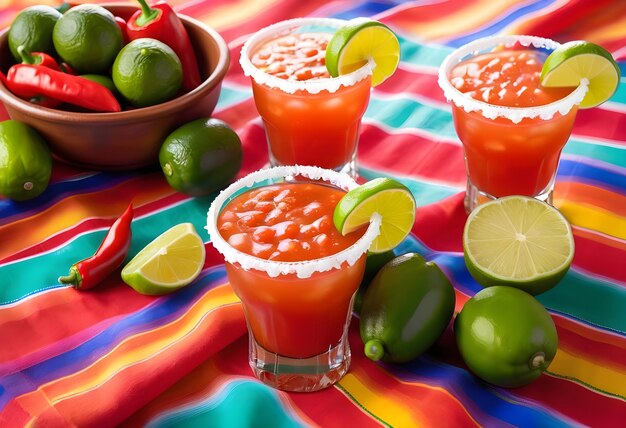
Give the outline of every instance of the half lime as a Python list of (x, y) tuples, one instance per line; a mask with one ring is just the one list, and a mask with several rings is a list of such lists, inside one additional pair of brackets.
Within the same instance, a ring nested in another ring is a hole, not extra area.
[(380, 234), (373, 242), (369, 249), (370, 253), (380, 253), (391, 250), (403, 241), (409, 234), (415, 221), (416, 203), (411, 191), (401, 183), (389, 178), (376, 178), (346, 193), (335, 208), (333, 219), (337, 229), (344, 235), (354, 231), (368, 224), (373, 213), (378, 213), (382, 218)]
[(574, 241), (570, 225), (563, 215), (555, 207), (536, 199), (524, 196), (509, 196), (484, 203), (472, 211), (466, 222), (463, 235), (463, 245), (465, 261), (469, 271), (478, 283), (485, 287), (500, 285), (516, 287), (534, 295), (541, 293), (555, 286), (567, 272), (572, 262), (574, 254)]

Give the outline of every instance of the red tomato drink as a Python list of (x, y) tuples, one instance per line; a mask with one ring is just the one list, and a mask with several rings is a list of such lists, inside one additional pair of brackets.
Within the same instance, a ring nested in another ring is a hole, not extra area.
[[(354, 180), (347, 175), (323, 169), (328, 177), (338, 177), (342, 183), (319, 178), (316, 174), (321, 170), (315, 167), (283, 166), (257, 172), (237, 182), (216, 198), (209, 211), (208, 228), (214, 247), (225, 256), (227, 274), (231, 285), (242, 302), (250, 335), (250, 364), (257, 376), (266, 383), (277, 388), (294, 391), (314, 391), (335, 383), (348, 371), (350, 356), (347, 334), (354, 296), (363, 277), (367, 250), (378, 232), (378, 223), (343, 237), (333, 224), (333, 210), (347, 190), (356, 187)], [(299, 181), (285, 181), (266, 183), (268, 178), (297, 176)], [(242, 183), (252, 178), (263, 185), (246, 190)]]
[[(352, 297), (362, 278), (365, 259), (365, 254), (357, 263), (340, 270), (318, 273), (306, 279), (299, 279), (293, 274), (272, 278), (259, 271), (246, 271), (230, 264), (226, 267), (232, 286), (245, 304), (246, 315), (256, 341), (267, 350), (278, 354), (295, 358), (306, 358), (325, 352), (339, 343), (350, 307)], [(263, 259), (293, 262), (317, 259), (337, 253), (353, 244), (362, 236), (363, 230), (342, 237), (333, 224), (332, 216), (335, 205), (345, 192), (325, 185), (289, 183), (259, 188), (240, 195), (228, 204), (221, 213), (218, 222), (218, 229), (223, 238), (240, 251)]]
[[(498, 37), (493, 37), (495, 50), (474, 55), (459, 62), (445, 61), (439, 73), (446, 73), (442, 86), (447, 97), (453, 100), (452, 111), (456, 131), (463, 144), (468, 178), (468, 201), (466, 196), (466, 206), (470, 212), (476, 202), (470, 193), (475, 191), (483, 197), (494, 198), (510, 195), (523, 195), (537, 197), (550, 201), (553, 184), (562, 150), (569, 138), (575, 120), (580, 91), (569, 88), (543, 88), (540, 83), (540, 74), (546, 54), (532, 46), (497, 46)], [(559, 44), (545, 39), (520, 36), (549, 45), (552, 49)], [(517, 36), (500, 36), (506, 40)], [(459, 48), (468, 53), (471, 49)], [(459, 59), (466, 56), (458, 54)]]
[[(241, 58), (244, 71), (252, 76), (252, 86), (256, 107), (263, 121), (269, 145), (270, 158), (272, 165), (313, 165), (355, 174), (355, 158), (361, 120), (369, 102), (371, 86), (371, 79), (367, 70), (361, 70), (347, 76), (331, 78), (325, 67), (325, 49), (333, 33), (315, 32), (293, 28), (293, 23), (288, 34), (283, 31), (267, 31), (259, 33), (248, 41)], [(320, 21), (335, 23), (344, 21), (310, 18), (289, 21), (308, 23)], [(279, 29), (284, 27), (278, 23)]]

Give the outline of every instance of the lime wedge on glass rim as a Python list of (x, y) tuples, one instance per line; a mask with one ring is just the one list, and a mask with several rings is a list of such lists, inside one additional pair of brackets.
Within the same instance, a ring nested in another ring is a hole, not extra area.
[(191, 283), (200, 273), (203, 267), (205, 259), (205, 248), (202, 240), (191, 223), (181, 223), (171, 228), (156, 238), (145, 247), (122, 269), (121, 276), (123, 281), (142, 294), (157, 295), (169, 293)]
[(589, 81), (589, 89), (579, 107), (583, 109), (592, 108), (605, 102), (616, 92), (620, 79), (620, 69), (610, 53), (602, 47), (592, 43), (583, 41), (574, 41), (563, 44), (552, 52), (544, 62), (541, 74), (541, 85), (545, 87), (577, 87), (584, 77)]
[(393, 74), (397, 68), (400, 58), (400, 44), (395, 34), (386, 26), (380, 22), (365, 18), (357, 18), (349, 21), (345, 26), (338, 29), (331, 39), (326, 49), (326, 66), (331, 76), (335, 77), (353, 72), (362, 67), (371, 59), (375, 64), (372, 75), (372, 86), (377, 86)]
[(574, 254), (574, 241), (570, 225), (563, 215), (555, 207), (536, 199), (524, 196), (509, 196), (484, 203), (472, 211), (465, 224), (463, 235), (463, 247), (466, 266), (476, 281), (484, 287), (503, 285), (521, 289), (533, 295), (544, 292), (555, 286), (566, 273), (572, 262)]
[(416, 203), (411, 191), (404, 185), (390, 178), (377, 178), (347, 192), (338, 203), (335, 208), (333, 219), (335, 226), (343, 236), (354, 231), (369, 223), (373, 213), (378, 213), (382, 218), (380, 234), (373, 242), (369, 249), (369, 253), (382, 253), (393, 249), (407, 237), (411, 230), (415, 219)]

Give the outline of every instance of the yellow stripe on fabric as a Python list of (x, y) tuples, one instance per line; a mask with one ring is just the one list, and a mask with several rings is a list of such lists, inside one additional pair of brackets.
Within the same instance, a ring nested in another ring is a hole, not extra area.
[(398, 401), (371, 390), (352, 373), (348, 372), (339, 382), (340, 386), (355, 400), (369, 412), (384, 422), (394, 427), (425, 426), (427, 421), (422, 416), (419, 420), (415, 420), (415, 413), (422, 413), (414, 406), (410, 410)]
[(563, 377), (590, 387), (595, 390), (626, 399), (626, 372), (621, 372), (614, 368), (609, 368), (595, 364), (590, 361), (559, 348), (558, 352), (549, 367), (548, 371), (558, 377)]
[[(239, 300), (229, 287), (223, 286), (210, 291), (201, 298), (184, 314), (179, 318), (169, 323), (152, 330), (128, 337), (109, 352), (91, 365), (80, 371), (58, 379), (41, 387), (40, 389), (49, 389), (59, 385), (59, 394), (55, 396), (53, 391), (45, 391), (53, 404), (94, 389), (104, 383), (126, 367), (136, 364), (149, 359), (157, 355), (165, 349), (182, 340), (197, 327), (203, 318), (216, 309), (230, 305), (239, 303)], [(72, 380), (83, 377), (78, 386), (71, 388)], [(161, 335), (158, 333), (171, 328), (174, 334)]]
[(614, 214), (607, 211), (575, 203), (565, 200), (561, 200), (555, 199), (554, 204), (572, 224), (584, 228), (597, 231), (602, 233), (622, 239), (626, 239), (626, 218)]
[(273, 7), (278, 0), (243, 0), (211, 8), (204, 14), (199, 14), (196, 18), (217, 30), (243, 23), (248, 22), (263, 11)]

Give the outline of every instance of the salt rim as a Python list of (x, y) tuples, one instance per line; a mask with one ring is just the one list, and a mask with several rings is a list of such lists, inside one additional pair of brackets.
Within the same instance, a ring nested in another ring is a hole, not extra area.
[(318, 167), (294, 165), (296, 166), (279, 166), (255, 171), (235, 182), (225, 189), (215, 198), (208, 211), (206, 228), (214, 246), (224, 257), (226, 261), (232, 264), (236, 263), (246, 270), (254, 269), (265, 272), (271, 277), (295, 273), (298, 278), (307, 278), (316, 272), (324, 272), (335, 268), (339, 269), (345, 261), (351, 266), (368, 250), (375, 238), (379, 235), (382, 218), (378, 213), (374, 213), (370, 220), (370, 224), (362, 237), (349, 247), (338, 253), (318, 259), (296, 262), (283, 262), (266, 260), (242, 252), (232, 247), (217, 231), (217, 221), (219, 213), (228, 198), (240, 190), (266, 180), (286, 177), (296, 175), (301, 175), (314, 180), (323, 180), (348, 191), (358, 187), (357, 183), (347, 175)]
[(562, 45), (557, 42), (546, 38), (524, 35), (504, 35), (481, 38), (471, 42), (457, 49), (446, 57), (439, 68), (438, 82), (447, 100), (453, 102), (458, 107), (462, 108), (467, 112), (480, 111), (485, 118), (492, 119), (499, 117), (504, 117), (518, 124), (522, 119), (539, 117), (544, 120), (550, 120), (557, 112), (563, 115), (567, 114), (574, 105), (579, 105), (587, 93), (589, 83), (588, 79), (582, 78), (578, 87), (566, 97), (551, 103), (539, 106), (529, 107), (513, 107), (497, 106), (468, 97), (462, 93), (451, 84), (448, 78), (449, 73), (464, 57), (501, 44), (507, 46), (511, 46), (517, 42), (524, 46), (532, 46), (536, 48), (544, 48), (553, 50)]
[(305, 91), (315, 95), (323, 90), (333, 93), (343, 86), (351, 86), (371, 75), (375, 67), (374, 61), (370, 59), (366, 65), (351, 73), (335, 77), (301, 81), (290, 81), (273, 76), (262, 71), (253, 65), (249, 59), (248, 52), (252, 52), (258, 45), (266, 41), (271, 36), (290, 31), (304, 25), (318, 25), (338, 29), (349, 21), (331, 18), (294, 18), (273, 24), (260, 30), (249, 38), (242, 47), (239, 61), (245, 75), (251, 77), (258, 83), (292, 94), (299, 90)]

